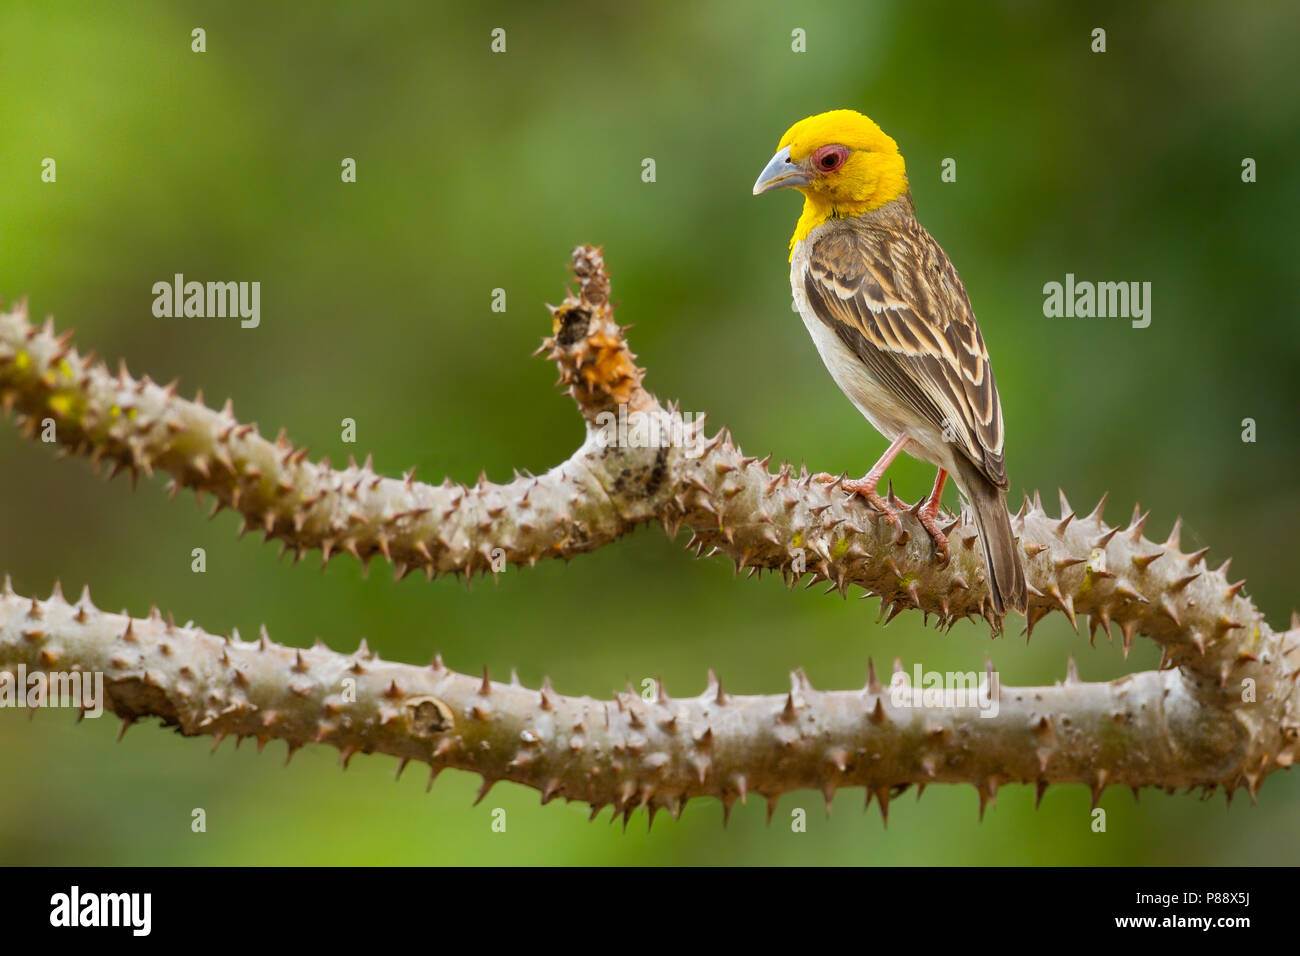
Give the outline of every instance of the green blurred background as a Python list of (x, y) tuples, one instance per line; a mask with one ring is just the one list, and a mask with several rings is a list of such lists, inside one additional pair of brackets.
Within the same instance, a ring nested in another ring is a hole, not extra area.
[[(334, 458), (373, 451), (378, 470), (466, 480), (552, 466), (581, 441), (580, 420), (544, 361), (528, 357), (550, 325), (542, 304), (562, 297), (571, 246), (603, 243), (620, 311), (655, 393), (729, 426), (745, 448), (831, 471), (863, 472), (884, 446), (830, 381), (789, 302), (787, 244), (799, 206), (790, 193), (753, 199), (749, 188), (787, 126), (809, 113), (847, 105), (867, 112), (901, 143), (920, 217), (960, 268), (994, 356), (1007, 424), (1012, 493), (1063, 486), (1077, 507), (1109, 491), (1113, 521), (1141, 502), (1159, 535), (1182, 513), (1185, 544), (1229, 556), (1275, 627), (1298, 599), (1294, 558), (1279, 555), (1298, 518), (1296, 215), (1300, 205), (1297, 7), (1279, 3), (1112, 4), (1073, 14), (1026, 3), (740, 3), (570, 4), (6, 3), (0, 9), (0, 293), (76, 331), (78, 346), (216, 401), (233, 395), (238, 415)], [(1032, 787), (1006, 786), (981, 825), (973, 787), (937, 787), (895, 802), (887, 830), (856, 789), (840, 793), (829, 821), (815, 792), (786, 794), (769, 829), (761, 799), (737, 809), (725, 831), (716, 800), (627, 831), (508, 783), (471, 809), (478, 777), (447, 771), (429, 796), (415, 768), (395, 785), (391, 758), (358, 756), (344, 775), (332, 749), (309, 746), (284, 770), (282, 746), (210, 749), (144, 722), (116, 745), (117, 722), (0, 710), (0, 863), (658, 863), (1176, 864), (1295, 863), (1300, 845), (1300, 778), (1278, 773), (1250, 803), (1109, 789), (1107, 833), (1092, 833), (1086, 787), (1054, 787), (1035, 813)], [(160, 481), (102, 483), (83, 460), (61, 461), (7, 424), (0, 428), (0, 566), (26, 594), (90, 584), (99, 606), (144, 614), (152, 601), (215, 632), (268, 630), (280, 642), (352, 650), (363, 635), (384, 658), (424, 664), (438, 650), (456, 670), (551, 679), (561, 693), (603, 695), (654, 674), (676, 695), (699, 694), (712, 666), (734, 693), (780, 692), (797, 665), (820, 687), (859, 686), (868, 656), (938, 670), (979, 668), (988, 651), (1008, 685), (1060, 680), (1071, 652), (1085, 680), (1156, 666), (1155, 646), (1140, 640), (1129, 662), (1103, 640), (1094, 650), (1055, 614), (1026, 641), (965, 624), (943, 637), (909, 613), (882, 630), (875, 604), (733, 578), (729, 561), (694, 561), (655, 527), (568, 564), (551, 563), (472, 585), (361, 573), (353, 561), (292, 567), (254, 537), (236, 542), (237, 519), (166, 498)], [(262, 282), (262, 327), (243, 331), (234, 320), (154, 319), (150, 286), (179, 272), (191, 278)], [(1045, 319), (1041, 286), (1069, 272), (1082, 279), (1151, 281), (1154, 321), (1142, 331), (1119, 319)], [(929, 490), (930, 467), (903, 460), (890, 474), (907, 499)], [(1108, 53), (1090, 53), (1092, 27), (1108, 29)], [(358, 445), (339, 442), (343, 417), (357, 419)], [(190, 572), (190, 549), (207, 548), (208, 573)], [(191, 808), (207, 809), (208, 833), (190, 833)], [(790, 810), (808, 809), (808, 833), (791, 833)], [(342, 158), (358, 160), (358, 183), (340, 183)], [(57, 184), (40, 182), (42, 158), (57, 159)], [(1242, 158), (1258, 161), (1258, 183), (1241, 183)], [(508, 810), (507, 833), (490, 831), (492, 808)], [(507, 53), (489, 52), (494, 27), (507, 30)], [(939, 181), (944, 157), (957, 159), (957, 182)], [(507, 289), (508, 312), (489, 311), (495, 287)], [(190, 52), (190, 30), (202, 26), (208, 52)], [(791, 52), (792, 29), (806, 30), (807, 53)], [(641, 182), (644, 157), (656, 159), (657, 182)], [(1257, 443), (1240, 440), (1245, 417), (1257, 421)]]

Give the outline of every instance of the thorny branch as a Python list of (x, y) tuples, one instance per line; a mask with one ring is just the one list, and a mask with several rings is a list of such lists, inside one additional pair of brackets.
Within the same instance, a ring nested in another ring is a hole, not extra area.
[[(0, 669), (103, 671), (112, 709), (128, 721), (151, 714), (189, 734), (284, 739), (292, 751), (306, 742), (329, 742), (347, 759), (358, 750), (479, 772), (486, 788), (502, 778), (628, 816), (637, 806), (678, 811), (694, 796), (777, 798), (791, 789), (864, 786), (885, 812), (890, 795), (914, 783), (974, 783), (983, 803), (1008, 781), (1083, 782), (1098, 794), (1109, 785), (1256, 789), (1265, 775), (1293, 762), (1300, 747), (1300, 625), (1275, 633), (1227, 572), (1180, 550), (1178, 524), (1162, 544), (1144, 538), (1144, 514), (1122, 527), (1105, 525), (1102, 505), (1078, 517), (1062, 496), (1058, 517), (1028, 499), (1012, 522), (1025, 550), (1031, 591), (1028, 630), (1053, 609), (1122, 638), (1125, 653), (1139, 632), (1163, 646), (1162, 668), (1109, 683), (1002, 689), (1000, 713), (990, 720), (972, 710), (895, 708), (873, 674), (862, 691), (817, 692), (797, 673), (787, 696), (728, 696), (713, 677), (702, 697), (648, 701), (628, 692), (606, 703), (451, 673), (380, 661), (364, 649), (351, 656), (212, 636), (190, 626), (103, 613), (83, 599), (0, 597)], [(116, 375), (71, 347), (69, 335), (30, 325), (24, 305), (0, 316), (0, 399), (32, 436), (51, 420), (64, 450), (136, 475), (168, 472), (172, 488), (206, 493), (300, 557), (317, 549), (325, 563), (344, 551), (367, 563), (378, 553), (403, 574), (490, 573), (494, 549), (515, 565), (595, 550), (644, 522), (660, 521), (671, 535), (689, 527), (692, 549), (728, 555), (740, 569), (779, 571), (791, 587), (802, 579), (880, 597), (884, 618), (915, 608), (949, 628), (962, 617), (991, 617), (973, 525), (952, 517), (953, 557), (939, 567), (916, 517), (906, 514), (901, 534), (859, 499), (743, 453), (724, 430), (709, 439), (648, 392), (610, 307), (608, 280), (599, 251), (579, 246), (572, 260), (579, 288), (553, 311), (553, 334), (542, 346), (588, 424), (587, 439), (570, 459), (545, 474), (471, 486), (379, 477), (367, 464), (336, 470), (280, 437), (271, 442), (235, 418), (230, 402), (218, 412), (120, 368)], [(621, 407), (654, 421), (660, 435), (693, 435), (702, 446), (627, 447), (600, 441), (600, 416)], [(345, 676), (357, 681), (355, 703), (340, 696)]]

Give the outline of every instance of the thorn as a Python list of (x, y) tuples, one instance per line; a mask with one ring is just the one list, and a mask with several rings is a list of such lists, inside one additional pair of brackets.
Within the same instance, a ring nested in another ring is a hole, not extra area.
[(1170, 619), (1176, 627), (1181, 627), (1180, 621), (1172, 604), (1168, 598), (1163, 598), (1159, 606), (1159, 610), (1162, 614)]
[(845, 773), (847, 766), (847, 751), (843, 748), (834, 748), (828, 755), (829, 762), (837, 769), (839, 773)]
[(1072, 595), (1067, 595), (1063, 596), (1056, 582), (1053, 581), (1048, 584), (1047, 594), (1053, 598), (1057, 604), (1065, 613), (1070, 621), (1075, 632), (1078, 633), (1078, 628), (1075, 611), (1073, 605), (1073, 599)]
[(1132, 564), (1140, 572), (1144, 571), (1155, 561), (1164, 556), (1165, 551), (1159, 551), (1144, 555), (1134, 555), (1131, 559)]
[(1126, 581), (1120, 581), (1115, 588), (1115, 592), (1128, 600), (1141, 604), (1149, 604), (1149, 600), (1135, 589)]
[(712, 695), (719, 705), (725, 705), (726, 701), (726, 697), (723, 691), (720, 680), (712, 668), (707, 670), (706, 688), (703, 696), (708, 696)]
[(1123, 636), (1122, 645), (1123, 655), (1126, 660), (1131, 649), (1136, 631), (1137, 626), (1136, 621), (1129, 619), (1121, 624), (1121, 628)]
[(1091, 809), (1096, 809), (1100, 801), (1103, 792), (1106, 786), (1106, 782), (1109, 776), (1109, 771), (1105, 769), (1098, 769), (1095, 775), (1092, 791), (1092, 798)]
[(1076, 662), (1072, 654), (1068, 657), (1067, 672), (1065, 683), (1069, 685), (1080, 683)]
[(1093, 549), (1105, 549), (1113, 537), (1117, 534), (1120, 529), (1115, 527), (1101, 535), (1092, 542)]

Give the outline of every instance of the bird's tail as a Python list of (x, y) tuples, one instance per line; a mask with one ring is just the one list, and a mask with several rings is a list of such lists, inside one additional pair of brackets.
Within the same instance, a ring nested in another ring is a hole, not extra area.
[(990, 482), (970, 462), (960, 461), (962, 484), (972, 507), (983, 549), (990, 596), (996, 613), (1001, 617), (1009, 608), (1024, 614), (1027, 606), (1027, 586), (1020, 550), (1015, 541), (1005, 503), (1004, 493)]

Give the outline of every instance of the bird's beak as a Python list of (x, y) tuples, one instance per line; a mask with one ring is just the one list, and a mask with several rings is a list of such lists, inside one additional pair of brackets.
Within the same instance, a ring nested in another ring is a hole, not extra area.
[(791, 161), (789, 146), (778, 151), (772, 158), (759, 176), (752, 190), (755, 196), (780, 188), (807, 186), (810, 181), (805, 171), (797, 164)]

